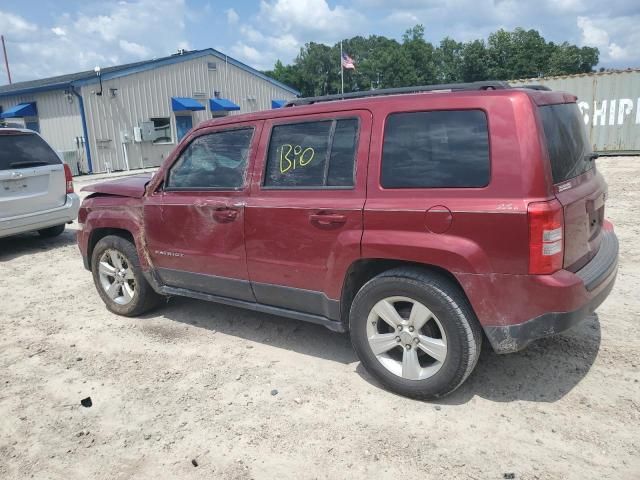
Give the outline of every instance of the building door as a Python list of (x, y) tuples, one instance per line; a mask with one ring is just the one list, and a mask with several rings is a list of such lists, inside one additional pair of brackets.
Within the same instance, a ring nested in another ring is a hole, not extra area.
[(246, 183), (249, 152), (253, 151), (252, 142), (257, 142), (260, 124), (253, 123), (237, 126), (230, 130), (208, 129), (201, 132), (187, 144), (166, 173), (164, 184), (153, 194), (145, 198), (144, 215), (146, 241), (151, 260), (163, 284), (174, 287), (188, 289), (214, 295), (249, 301), (255, 300), (249, 283), (244, 245), (244, 206), (248, 190)]
[(182, 139), (189, 131), (193, 126), (193, 122), (192, 117), (189, 113), (189, 115), (176, 115), (176, 123), (177, 139), (179, 143)]
[(345, 113), (309, 115), (266, 121), (254, 171), (254, 182), (246, 208), (246, 248), (249, 273), (257, 302), (300, 311), (335, 320), (339, 317), (339, 298), (345, 273), (349, 265), (360, 257), (360, 244), (363, 228), (363, 211), (366, 195), (366, 168), (368, 156), (371, 115), (367, 110)]

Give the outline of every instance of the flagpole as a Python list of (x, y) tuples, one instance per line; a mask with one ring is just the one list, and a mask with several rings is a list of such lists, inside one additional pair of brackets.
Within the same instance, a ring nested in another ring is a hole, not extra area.
[(341, 93), (344, 94), (344, 84), (343, 65), (343, 57), (342, 40), (340, 43), (340, 56), (341, 76)]

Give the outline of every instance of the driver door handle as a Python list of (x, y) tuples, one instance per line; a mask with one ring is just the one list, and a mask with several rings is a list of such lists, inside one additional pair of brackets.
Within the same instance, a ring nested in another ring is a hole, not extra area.
[(347, 216), (342, 214), (328, 213), (316, 213), (309, 216), (311, 223), (320, 226), (336, 226), (344, 224), (347, 220)]
[(216, 221), (220, 223), (228, 223), (232, 222), (236, 220), (238, 216), (238, 209), (230, 206), (225, 206), (221, 207), (214, 208), (213, 216)]

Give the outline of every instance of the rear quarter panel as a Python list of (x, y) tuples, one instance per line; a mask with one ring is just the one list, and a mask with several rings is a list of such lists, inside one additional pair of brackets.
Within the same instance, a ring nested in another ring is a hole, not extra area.
[[(540, 161), (540, 144), (531, 102), (525, 93), (512, 92), (508, 95), (501, 92), (481, 94), (476, 92), (472, 95), (461, 94), (449, 97), (424, 95), (424, 101), (407, 103), (400, 101), (380, 106), (375, 116), (372, 135), (367, 201), (365, 207), (365, 230), (363, 238), (363, 258), (392, 258), (436, 265), (454, 273), (526, 273), (528, 266), (528, 245), (527, 204), (550, 195), (545, 182), (546, 174)], [(490, 166), (490, 182), (486, 187), (478, 188), (385, 189), (380, 186), (381, 161), (385, 122), (388, 115), (396, 112), (477, 109), (486, 112), (489, 130)], [(433, 233), (426, 226), (426, 213), (430, 208), (443, 206), (450, 210), (452, 217), (450, 228), (443, 233)]]
[[(365, 207), (362, 252), (364, 258), (396, 259), (437, 266), (450, 272), (457, 278), (482, 322), (486, 321), (496, 313), (486, 295), (495, 276), (526, 275), (528, 271), (528, 234), (527, 207), (530, 202), (545, 200), (552, 197), (550, 174), (541, 154), (541, 139), (533, 104), (527, 93), (512, 90), (443, 96), (425, 94), (423, 101), (407, 103), (401, 100), (380, 106), (375, 113), (372, 136), (367, 199)], [(480, 109), (486, 113), (489, 128), (490, 182), (485, 188), (383, 189), (380, 184), (381, 162), (385, 122), (388, 115), (396, 111)], [(433, 233), (426, 225), (426, 211), (435, 208), (446, 207), (451, 213), (451, 226), (442, 233)]]

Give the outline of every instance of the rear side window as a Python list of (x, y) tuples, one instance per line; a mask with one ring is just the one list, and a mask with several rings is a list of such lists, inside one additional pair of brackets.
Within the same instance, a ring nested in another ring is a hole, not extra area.
[(195, 138), (184, 150), (169, 172), (167, 184), (167, 188), (172, 189), (236, 189), (242, 187), (246, 168), (249, 149), (253, 133), (253, 128), (240, 129), (206, 134)]
[(354, 166), (358, 132), (358, 119), (339, 119), (274, 126), (271, 134), (264, 186), (278, 188), (331, 187), (352, 187), (354, 183)]
[(485, 112), (478, 110), (460, 110), (399, 113), (390, 115), (386, 122), (383, 147), (381, 185), (385, 188), (438, 188), (461, 187), (484, 187), (489, 183), (490, 169), (488, 126)]
[(37, 135), (31, 134), (3, 134), (0, 131), (0, 170), (16, 169), (61, 164), (61, 160), (57, 155), (42, 138)]
[(576, 103), (543, 106), (539, 108), (545, 134), (554, 184), (560, 183), (580, 175), (593, 168), (592, 151), (587, 136), (583, 120)]

